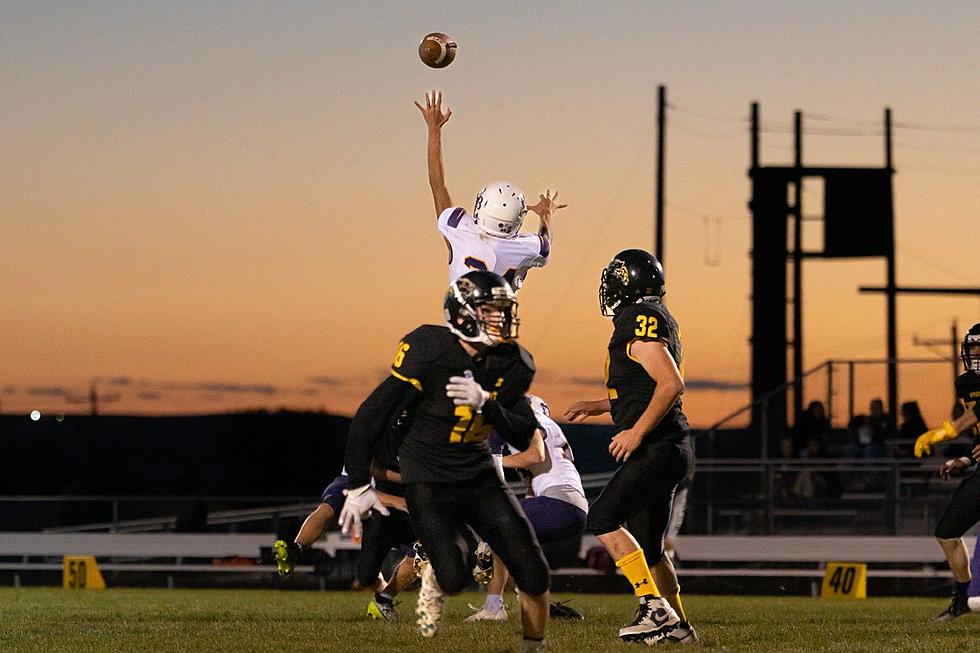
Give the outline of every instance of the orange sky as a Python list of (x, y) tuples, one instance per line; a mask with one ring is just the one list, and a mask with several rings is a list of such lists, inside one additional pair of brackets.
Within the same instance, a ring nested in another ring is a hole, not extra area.
[[(468, 208), (481, 185), (498, 178), (513, 180), (531, 196), (556, 187), (571, 207), (558, 215), (552, 264), (531, 273), (521, 294), (522, 340), (539, 362), (536, 391), (559, 409), (577, 397), (601, 396), (602, 361), (610, 327), (595, 305), (598, 270), (621, 248), (652, 245), (655, 86), (666, 83), (669, 97), (666, 264), (670, 307), (682, 325), (689, 381), (726, 383), (735, 389), (689, 390), (684, 403), (693, 423), (703, 427), (748, 400), (750, 310), (747, 113), (750, 101), (759, 100), (766, 129), (788, 128), (794, 108), (804, 111), (805, 129), (855, 129), (865, 135), (804, 137), (805, 164), (880, 165), (883, 147), (877, 130), (886, 104), (895, 116), (898, 282), (909, 284), (980, 286), (974, 251), (980, 201), (980, 91), (976, 76), (980, 14), (975, 3), (863, 3), (859, 6), (791, 3), (615, 3), (592, 8), (456, 2), (419, 8), (385, 3), (327, 6), (72, 4), (10, 7), (0, 25), (0, 228), (0, 271), (4, 300), (0, 315), (0, 410), (81, 411), (89, 383), (98, 378), (107, 411), (158, 414), (263, 407), (321, 408), (349, 413), (383, 374), (399, 337), (421, 322), (439, 322), (447, 270), (425, 177), (425, 129), (412, 101), (437, 86), (455, 113), (444, 134), (447, 182), (454, 200)], [(857, 294), (857, 286), (884, 282), (883, 260), (806, 263), (806, 368), (829, 358), (877, 358), (884, 354), (884, 298)], [(980, 300), (959, 298), (900, 298), (900, 355), (930, 356), (912, 337), (944, 338), (954, 318), (962, 330), (980, 319)], [(931, 423), (941, 419), (949, 403), (949, 367), (940, 364), (903, 369), (900, 399), (919, 398)], [(441, 72), (424, 68), (414, 54), (419, 37), (433, 29), (448, 32), (460, 42), (457, 62)], [(790, 162), (792, 135), (767, 131), (762, 148), (764, 163)], [(858, 397), (858, 409), (885, 390), (870, 371)], [(819, 214), (820, 190), (812, 187), (804, 197), (805, 212)], [(824, 381), (813, 383), (807, 395), (825, 396)], [(843, 385), (834, 410), (847, 408)]]

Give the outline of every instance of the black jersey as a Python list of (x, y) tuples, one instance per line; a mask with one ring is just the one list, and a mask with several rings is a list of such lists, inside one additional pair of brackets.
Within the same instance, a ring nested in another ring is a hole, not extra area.
[[(614, 331), (607, 351), (606, 382), (613, 420), (618, 429), (625, 430), (631, 428), (647, 408), (657, 384), (632, 355), (631, 348), (636, 341), (662, 341), (683, 375), (683, 362), (680, 336), (677, 324), (663, 302), (651, 300), (623, 307), (617, 310), (613, 318)], [(688, 422), (683, 412), (680, 397), (643, 442), (653, 442), (663, 440), (679, 440), (688, 433)]]
[[(399, 464), (404, 482), (451, 482), (471, 480), (485, 470), (493, 468), (486, 439), (494, 427), (506, 438), (518, 440), (511, 443), (524, 450), (537, 425), (524, 394), (529, 388), (535, 369), (531, 355), (516, 343), (508, 342), (490, 348), (476, 357), (469, 356), (455, 335), (446, 327), (425, 325), (408, 334), (399, 344), (391, 370), (393, 376), (414, 387), (419, 395), (399, 451)], [(491, 396), (480, 414), (465, 406), (456, 406), (446, 394), (446, 386), (451, 376), (465, 376), (467, 370)], [(513, 413), (519, 414), (521, 426), (516, 433), (510, 419)]]
[[(960, 403), (966, 411), (972, 411), (979, 416), (978, 410), (980, 410), (980, 374), (970, 371), (962, 373), (955, 381), (955, 390), (957, 398)], [(980, 444), (980, 423), (972, 428), (972, 434), (974, 438), (974, 445)]]

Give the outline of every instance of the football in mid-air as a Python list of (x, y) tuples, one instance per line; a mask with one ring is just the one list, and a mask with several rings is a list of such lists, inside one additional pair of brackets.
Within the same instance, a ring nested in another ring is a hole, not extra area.
[(420, 59), (428, 66), (434, 68), (444, 68), (452, 63), (456, 55), (457, 44), (451, 37), (446, 34), (437, 32), (433, 32), (424, 36), (419, 45), (418, 51)]

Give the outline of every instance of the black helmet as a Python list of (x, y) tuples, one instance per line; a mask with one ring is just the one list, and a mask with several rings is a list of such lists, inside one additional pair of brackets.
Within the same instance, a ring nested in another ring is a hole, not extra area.
[(964, 337), (961, 345), (960, 354), (965, 370), (980, 374), (980, 322), (972, 326)]
[(489, 346), (493, 346), (505, 340), (517, 337), (519, 322), (517, 315), (517, 302), (514, 292), (508, 282), (498, 274), (488, 271), (476, 270), (464, 274), (451, 284), (444, 301), (444, 312), (446, 324), (452, 332), (465, 341), (482, 343)]
[(663, 268), (655, 256), (643, 250), (637, 249), (628, 249), (617, 254), (603, 270), (601, 274), (599, 292), (600, 307), (603, 315), (611, 315), (621, 306), (635, 303), (646, 297), (660, 298), (665, 294)]

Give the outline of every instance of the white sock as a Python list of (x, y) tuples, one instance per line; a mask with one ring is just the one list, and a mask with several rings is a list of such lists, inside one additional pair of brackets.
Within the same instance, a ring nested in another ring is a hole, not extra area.
[(487, 594), (485, 601), (485, 609), (490, 612), (498, 612), (503, 606), (503, 597), (499, 594)]

